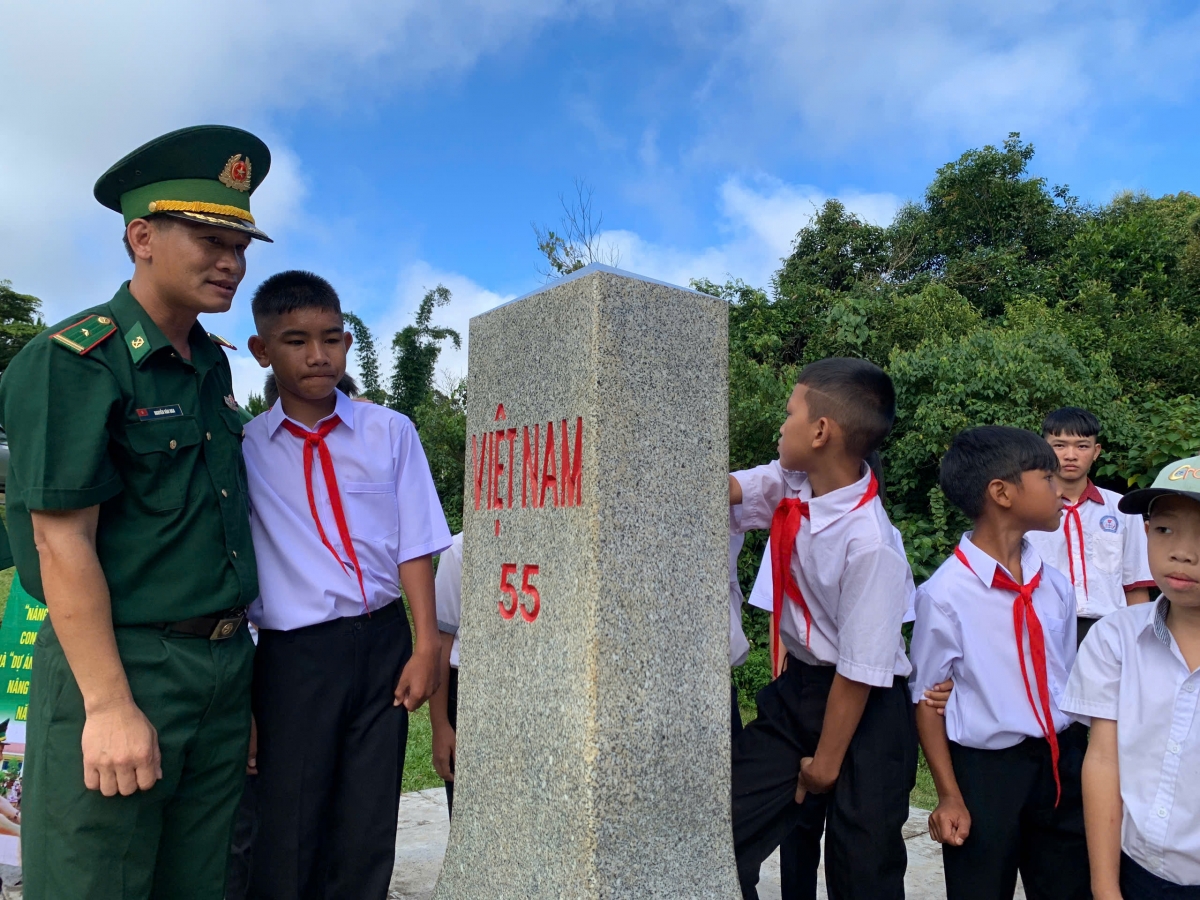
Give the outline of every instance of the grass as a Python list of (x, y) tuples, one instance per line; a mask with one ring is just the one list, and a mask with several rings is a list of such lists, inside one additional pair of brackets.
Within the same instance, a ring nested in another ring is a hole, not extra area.
[(427, 704), (409, 715), (409, 728), (402, 784), (402, 791), (408, 792), (443, 786), (443, 782), (433, 768), (431, 755), (432, 743), (432, 733)]

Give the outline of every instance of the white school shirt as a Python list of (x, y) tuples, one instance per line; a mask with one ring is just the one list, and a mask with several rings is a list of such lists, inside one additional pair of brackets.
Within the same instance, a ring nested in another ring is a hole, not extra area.
[[(1012, 747), (1028, 737), (1045, 737), (1028, 699), (1017, 650), (1013, 611), (1015, 591), (991, 587), (997, 568), (1018, 580), (994, 559), (973, 544), (968, 531), (957, 545), (970, 562), (970, 569), (952, 554), (916, 592), (916, 616), (910, 645), (914, 670), (909, 686), (914, 703), (920, 702), (926, 689), (951, 678), (955, 684), (944, 712), (948, 740), (967, 747), (995, 750)], [(1066, 577), (1043, 561), (1030, 542), (1022, 541), (1021, 569), (1026, 585), (1040, 569), (1041, 579), (1031, 598), (1043, 631), (1051, 711), (1056, 734), (1072, 722), (1059, 705), (1076, 652), (1075, 594)], [(1022, 651), (1034, 700), (1041, 706), (1026, 629), (1022, 629)]]
[(906, 677), (911, 670), (900, 628), (914, 585), (904, 549), (877, 497), (858, 507), (870, 483), (870, 471), (864, 464), (862, 477), (855, 483), (814, 499), (806, 473), (786, 471), (777, 462), (733, 474), (742, 487), (743, 501), (731, 514), (738, 531), (767, 528), (781, 499), (798, 497), (809, 503), (810, 516), (803, 518), (792, 558), (792, 574), (809, 608), (812, 632), (806, 645), (804, 615), (799, 605), (790, 601), (784, 603), (780, 629), (782, 641), (788, 652), (805, 663), (836, 666), (837, 672), (850, 680), (874, 686), (890, 686), (895, 676)]
[[(769, 538), (764, 547), (764, 551), (748, 601), (750, 605), (768, 612), (773, 611), (773, 579), (771, 559), (771, 546)], [(910, 593), (907, 609), (901, 622), (906, 623), (913, 622), (915, 618), (915, 588)], [(892, 525), (893, 537), (893, 542), (903, 549), (903, 538), (898, 530)]]
[[(263, 629), (291, 630), (365, 612), (363, 594), (336, 525), (318, 454), (314, 447), (312, 472), (315, 502), (327, 538), (337, 552), (337, 557), (322, 543), (309, 506), (303, 462), (304, 441), (282, 427), (285, 417), (281, 401), (246, 425), (242, 447), (248, 475), (252, 534), (258, 565), (260, 593), (250, 608), (249, 617)], [(367, 601), (372, 612), (395, 601), (400, 595), (398, 564), (425, 555), (439, 553), (450, 545), (450, 535), (417, 432), (407, 417), (380, 405), (354, 402), (338, 390), (334, 414), (342, 420), (324, 440), (331, 454), (349, 532), (361, 567)]]
[(737, 574), (737, 561), (744, 543), (744, 534), (731, 529), (729, 541), (730, 620), (730, 666), (735, 667), (742, 665), (748, 657), (750, 648), (742, 624), (742, 614), (743, 596)]
[[(1155, 586), (1149, 570), (1145, 526), (1142, 516), (1122, 513), (1117, 507), (1122, 495), (1098, 487), (1089, 481), (1077, 510), (1083, 527), (1083, 553), (1081, 558), (1079, 531), (1072, 516), (1064, 512), (1059, 528), (1053, 532), (1029, 532), (1026, 536), (1046, 562), (1070, 578), (1073, 569), (1078, 617), (1099, 618), (1126, 606), (1125, 590)], [(1070, 546), (1065, 538), (1068, 524), (1070, 528)], [(1084, 563), (1087, 573), (1085, 590)]]
[(1119, 782), (1122, 805), (1121, 849), (1142, 867), (1175, 884), (1200, 885), (1200, 670), (1190, 671), (1166, 622), (1170, 602), (1164, 597), (1153, 603), (1141, 604), (1118, 611), (1097, 623), (1083, 641), (1061, 705), (1089, 725), (1094, 717), (1117, 721)]
[(459, 668), (460, 638), (462, 564), (463, 560), (463, 533), (453, 535), (451, 546), (441, 554), (435, 580), (436, 613), (439, 631), (445, 633), (454, 635), (449, 660), (450, 667)]

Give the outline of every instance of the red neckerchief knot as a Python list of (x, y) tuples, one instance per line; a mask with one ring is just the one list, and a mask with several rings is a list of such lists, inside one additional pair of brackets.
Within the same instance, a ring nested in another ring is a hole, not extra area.
[(1064, 535), (1068, 553), (1069, 573), (1073, 587), (1075, 583), (1075, 573), (1073, 553), (1071, 542), (1071, 523), (1073, 518), (1078, 534), (1078, 540), (1081, 562), (1085, 600), (1088, 596), (1088, 581), (1084, 540), (1084, 531), (1080, 515), (1078, 511), (1082, 504), (1087, 501), (1087, 491), (1075, 504), (1064, 506)]
[(286, 418), (281, 424), (288, 432), (304, 441), (303, 460), (305, 478), (310, 511), (322, 542), (346, 572), (346, 566), (329, 540), (322, 525), (315, 500), (313, 481), (313, 452), (315, 447), (318, 453), (339, 537), (353, 565), (363, 599), (365, 612), (370, 613), (360, 564), (349, 531), (340, 496), (331, 454), (324, 439), (342, 421), (335, 415), (321, 424), (315, 431), (307, 431)]
[[(1029, 704), (1050, 748), (1056, 788), (1056, 807), (1061, 797), (1061, 784), (1059, 772), (1059, 747), (1051, 710), (1044, 632), (1033, 604), (1033, 594), (1039, 585), (1042, 574), (1041, 568), (1027, 584), (1021, 586), (997, 564), (992, 583), (994, 589), (1014, 591), (1017, 595), (1013, 603), (1013, 618), (1017, 652)], [(1024, 652), (1024, 637), (1027, 632), (1034, 677), (1038, 692), (1038, 702), (1034, 699)], [(955, 555), (968, 569), (974, 572), (961, 548), (956, 548)]]
[[(811, 612), (792, 572), (791, 565), (803, 519), (809, 517), (810, 504), (798, 498), (784, 498), (779, 503), (773, 515), (770, 532), (773, 591), (773, 605), (771, 621), (771, 641), (772, 677), (777, 678), (781, 672), (785, 655), (781, 637), (781, 620), (785, 596), (801, 608), (805, 624), (805, 645), (809, 647), (811, 632)], [(878, 495), (878, 481), (872, 471), (867, 489), (852, 511), (861, 508)]]

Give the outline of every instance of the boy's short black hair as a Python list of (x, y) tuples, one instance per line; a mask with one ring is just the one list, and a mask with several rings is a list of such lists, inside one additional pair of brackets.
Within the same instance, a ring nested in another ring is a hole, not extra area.
[(809, 388), (806, 400), (811, 420), (827, 416), (839, 425), (843, 433), (847, 451), (864, 459), (876, 450), (890, 431), (895, 419), (895, 391), (892, 381), (882, 369), (866, 360), (853, 358), (827, 358), (807, 365), (800, 373), (797, 382)]
[[(264, 397), (267, 407), (273, 406), (279, 400), (279, 393), (275, 375), (273, 370), (266, 375), (264, 385)], [(357, 383), (351, 375), (345, 372), (336, 387), (352, 399), (358, 396), (360, 391)]]
[(1102, 426), (1096, 416), (1088, 410), (1077, 407), (1064, 407), (1053, 411), (1047, 415), (1042, 425), (1042, 434), (1043, 438), (1054, 436), (1098, 437)]
[(319, 309), (332, 311), (342, 315), (339, 297), (330, 283), (325, 279), (311, 272), (300, 270), (288, 270), (274, 275), (262, 282), (255, 292), (251, 304), (251, 311), (257, 327), (261, 328), (263, 321), (269, 317), (282, 315), (303, 309)]
[(1025, 471), (1057, 472), (1059, 465), (1057, 457), (1045, 439), (1030, 431), (1006, 426), (983, 426), (964, 430), (956, 435), (941, 462), (939, 477), (940, 486), (947, 498), (974, 521), (982, 514), (988, 483), (997, 479), (1016, 484)]

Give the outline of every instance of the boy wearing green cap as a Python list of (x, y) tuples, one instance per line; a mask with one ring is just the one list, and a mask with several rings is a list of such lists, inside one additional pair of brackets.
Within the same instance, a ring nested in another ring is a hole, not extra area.
[(110, 300), (69, 317), (35, 338), (15, 357), (0, 384), (0, 420), (9, 438), (8, 517), (13, 554), (24, 588), (47, 605), (48, 615), (36, 641), (29, 701), (23, 808), (24, 896), (30, 900), (221, 899), (233, 817), (240, 797), (250, 731), (249, 693), (253, 647), (244, 625), (244, 608), (258, 593), (241, 446), (242, 428), (223, 342), (197, 324), (199, 313), (226, 312), (245, 273), (245, 252), (252, 238), (266, 239), (249, 213), (249, 196), (267, 173), (271, 159), (263, 142), (239, 129), (205, 125), (167, 134), (136, 150), (100, 177), (96, 199), (125, 217), (125, 241), (135, 272)]
[(1148, 516), (1148, 552), (1150, 572), (1163, 595), (1156, 601), (1120, 609), (1100, 620), (1083, 640), (1060, 707), (1092, 726), (1083, 769), (1083, 795), (1093, 894), (1096, 900), (1200, 900), (1200, 618), (1200, 456), (1173, 463), (1162, 470), (1151, 488), (1130, 492), (1119, 503), (1120, 512)]

